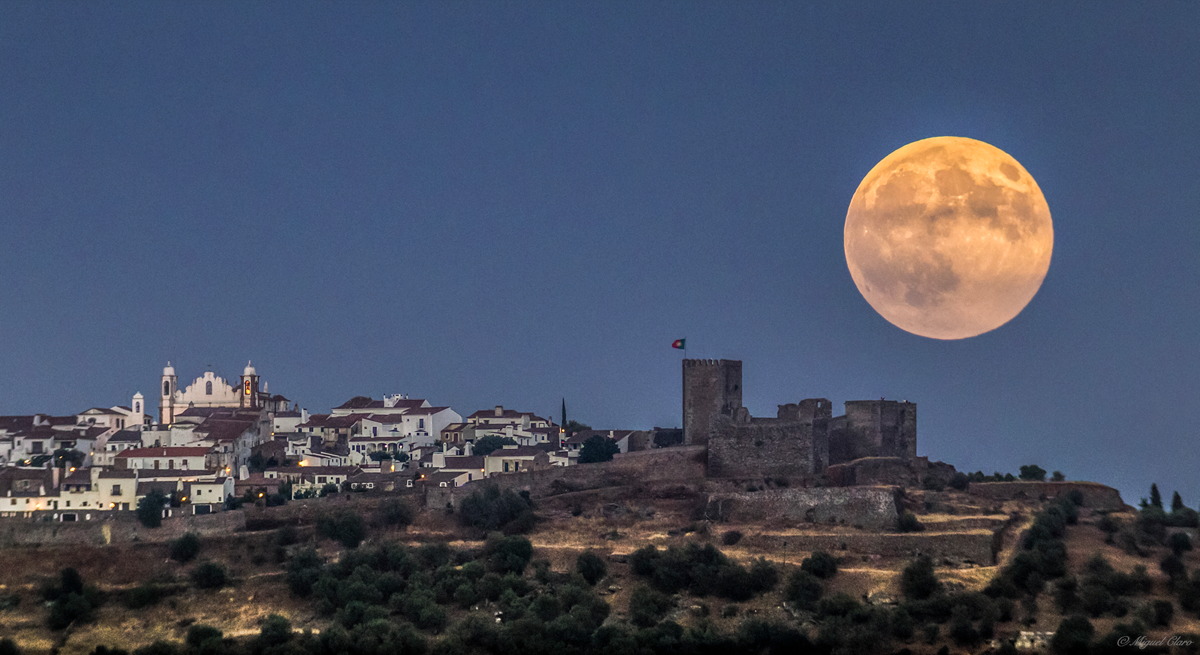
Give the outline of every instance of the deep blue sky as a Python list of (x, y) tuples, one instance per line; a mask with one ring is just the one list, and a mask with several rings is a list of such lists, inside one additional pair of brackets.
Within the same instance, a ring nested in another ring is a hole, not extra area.
[[(668, 344), (686, 336), (691, 356), (744, 359), (746, 403), (756, 415), (804, 397), (908, 399), (919, 403), (919, 453), (969, 469), (1013, 471), (1026, 462), (1118, 486), (1133, 504), (1154, 480), (1197, 505), (1198, 328), (1200, 324), (1200, 43), (1196, 3), (797, 3), (793, 2), (57, 3), (0, 3), (0, 414), (61, 413), (126, 402), (135, 390), (153, 397), (165, 359), (189, 379), (209, 365), (233, 377), (250, 357), (272, 388), (319, 412), (356, 394), (409, 393), (467, 412), (496, 404), (549, 414), (565, 395), (573, 417), (604, 429), (679, 425), (680, 354)], [(1011, 153), (1039, 180), (1055, 221), (1056, 249), (1045, 284), (1022, 315), (997, 331), (956, 343), (915, 337), (886, 323), (859, 295), (843, 261), (842, 228), (851, 194), (872, 165), (902, 144), (938, 134), (980, 138)]]

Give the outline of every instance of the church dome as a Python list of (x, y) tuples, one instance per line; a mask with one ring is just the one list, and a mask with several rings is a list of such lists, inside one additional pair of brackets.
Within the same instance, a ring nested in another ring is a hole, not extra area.
[(169, 360), (163, 370), (163, 376), (175, 376), (176, 374), (174, 367), (171, 364)]
[(257, 375), (256, 369), (254, 367), (251, 362), (248, 361), (247, 365), (243, 372), (243, 376), (253, 376)]

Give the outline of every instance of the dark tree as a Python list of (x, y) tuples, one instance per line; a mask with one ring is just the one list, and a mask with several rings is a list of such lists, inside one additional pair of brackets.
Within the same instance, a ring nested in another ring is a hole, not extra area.
[(387, 525), (403, 527), (410, 525), (413, 521), (414, 513), (411, 506), (405, 501), (399, 498), (391, 498), (382, 502), (379, 506), (377, 512), (378, 521), (383, 525)]
[(509, 437), (502, 437), (493, 435), (489, 435), (476, 440), (473, 445), (472, 454), (476, 456), (486, 456), (506, 445), (517, 445), (516, 441)]
[(789, 577), (784, 592), (784, 598), (797, 607), (805, 609), (811, 609), (821, 597), (823, 590), (820, 580), (807, 571), (795, 571)]
[(195, 568), (192, 572), (190, 577), (194, 586), (199, 589), (216, 589), (225, 586), (229, 580), (225, 568), (219, 564), (212, 562), (204, 562)]
[(1050, 643), (1053, 652), (1062, 655), (1087, 655), (1090, 651), (1090, 644), (1095, 632), (1089, 620), (1085, 617), (1076, 615), (1064, 619), (1060, 624)]
[(801, 564), (801, 570), (810, 573), (818, 578), (825, 579), (831, 578), (836, 574), (838, 569), (836, 557), (824, 551), (815, 551), (811, 556), (803, 560)]
[(670, 596), (643, 585), (635, 588), (630, 597), (629, 604), (629, 613), (631, 622), (640, 627), (647, 628), (654, 626), (666, 613), (672, 607), (673, 603)]
[(1172, 513), (1179, 512), (1185, 508), (1184, 504), (1178, 491), (1175, 491), (1173, 494), (1171, 506)]
[(619, 453), (619, 448), (616, 443), (607, 437), (600, 435), (594, 435), (586, 440), (580, 452), (579, 463), (590, 463), (603, 462), (612, 460), (614, 455)]
[(1058, 482), (1065, 481), (1065, 475), (1060, 471), (1054, 471), (1051, 477), (1051, 481)]
[(906, 597), (913, 600), (922, 600), (941, 592), (941, 584), (936, 577), (932, 560), (928, 555), (920, 555), (902, 571), (901, 588)]
[(590, 551), (585, 551), (578, 556), (576, 564), (576, 569), (589, 585), (594, 585), (600, 581), (607, 573), (607, 565), (603, 558)]
[(1150, 505), (1159, 509), (1163, 508), (1161, 495), (1157, 486), (1156, 483), (1152, 483), (1150, 499)]
[(1030, 464), (1032, 465), (1024, 465), (1020, 467), (1019, 476), (1021, 480), (1032, 481), (1045, 481), (1046, 471), (1039, 466)]
[(326, 512), (317, 518), (317, 532), (322, 536), (337, 541), (347, 548), (355, 548), (366, 538), (366, 526), (361, 516), (355, 512), (345, 510), (333, 512)]
[(169, 501), (168, 497), (157, 490), (152, 490), (137, 501), (136, 515), (139, 521), (145, 526), (151, 528), (156, 528), (161, 526), (162, 520), (162, 511)]
[(184, 534), (179, 538), (171, 542), (169, 548), (171, 559), (180, 562), (188, 562), (195, 558), (198, 554), (201, 546), (199, 537), (194, 533), (190, 532)]

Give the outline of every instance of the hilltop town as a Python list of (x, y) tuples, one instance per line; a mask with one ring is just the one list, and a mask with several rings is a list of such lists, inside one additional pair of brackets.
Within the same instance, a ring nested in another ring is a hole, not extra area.
[[(943, 652), (950, 643), (969, 652), (1041, 652), (1062, 640), (1085, 644), (1105, 630), (1105, 638), (1200, 630), (1200, 574), (1189, 577), (1198, 515), (1175, 496), (1169, 514), (1156, 494), (1136, 512), (1112, 488), (1026, 465), (1018, 476), (962, 472), (918, 453), (917, 404), (886, 399), (846, 401), (840, 414), (826, 397), (784, 402), (773, 417), (753, 417), (744, 405), (741, 361), (684, 359), (681, 368), (681, 428), (597, 429), (494, 405), (468, 414), (405, 395), (355, 396), (326, 413), (310, 414), (282, 395), (273, 395), (250, 363), (235, 384), (208, 370), (180, 389), (173, 365), (164, 368), (156, 413), (138, 393), (128, 406), (94, 407), (72, 416), (0, 416), (0, 568), (15, 572), (0, 583), (0, 648), (7, 630), (29, 652), (104, 654), (109, 645), (140, 649), (136, 653), (266, 652), (264, 644), (290, 644), (293, 652), (390, 652), (405, 642), (412, 652), (481, 653), (536, 652), (661, 653), (686, 645), (697, 652)], [(1161, 574), (1141, 562), (1161, 558)]]

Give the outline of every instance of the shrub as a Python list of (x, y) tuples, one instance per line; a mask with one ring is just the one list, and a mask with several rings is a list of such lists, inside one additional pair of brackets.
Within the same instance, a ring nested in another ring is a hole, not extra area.
[(194, 649), (198, 649), (207, 642), (212, 641), (220, 641), (223, 636), (222, 631), (214, 627), (202, 624), (193, 624), (188, 628), (185, 639), (185, 643), (190, 647)]
[(813, 608), (821, 597), (823, 590), (820, 580), (807, 571), (795, 571), (789, 577), (784, 590), (784, 598), (798, 608), (807, 609)]
[(488, 570), (501, 574), (509, 573), (522, 574), (532, 557), (532, 543), (527, 539), (520, 536), (502, 536), (495, 534), (488, 537), (483, 553)]
[(963, 491), (967, 489), (970, 481), (967, 475), (957, 471), (951, 478), (949, 482), (950, 487), (956, 490)]
[(6, 637), (4, 638), (0, 638), (0, 655), (21, 655), (22, 652), (20, 648), (12, 639)]
[(228, 581), (227, 573), (224, 567), (217, 563), (213, 562), (204, 562), (197, 566), (191, 573), (190, 577), (194, 586), (199, 589), (216, 589), (225, 586)]
[(576, 570), (584, 579), (588, 584), (593, 586), (601, 580), (607, 573), (607, 565), (603, 558), (590, 551), (585, 551), (578, 556), (576, 563)]
[(377, 512), (377, 516), (380, 524), (391, 526), (405, 527), (411, 524), (414, 518), (414, 513), (410, 505), (400, 498), (388, 498), (379, 505)]
[(898, 524), (899, 531), (904, 533), (923, 531), (924, 527), (913, 513), (905, 511), (900, 517)]
[(1192, 550), (1192, 546), (1191, 541), (1187, 534), (1181, 532), (1177, 532), (1170, 535), (1167, 542), (1173, 553), (1178, 556), (1187, 551)]
[(170, 558), (179, 562), (186, 562), (190, 561), (196, 557), (200, 550), (200, 540), (197, 534), (189, 532), (170, 542), (169, 549)]
[(532, 505), (527, 493), (518, 494), (509, 489), (502, 491), (495, 485), (490, 485), (481, 490), (473, 492), (463, 499), (459, 507), (459, 518), (462, 525), (488, 530), (502, 530), (507, 533), (513, 534), (526, 532), (532, 529), (535, 519), (532, 510)]
[(818, 578), (825, 579), (831, 578), (836, 574), (838, 569), (836, 557), (824, 551), (814, 551), (811, 556), (803, 560), (801, 564), (801, 570), (806, 571)]
[(1060, 655), (1072, 655), (1076, 654), (1087, 655), (1090, 643), (1094, 635), (1094, 628), (1086, 617), (1076, 615), (1063, 619), (1051, 640), (1050, 644), (1052, 651)]
[(767, 592), (773, 589), (777, 586), (779, 579), (779, 574), (777, 568), (770, 562), (762, 558), (758, 558), (750, 567), (748, 572), (749, 584), (754, 594), (759, 594)]
[(260, 630), (260, 634), (256, 640), (259, 647), (263, 649), (285, 643), (292, 638), (292, 628), (290, 623), (285, 617), (275, 614), (271, 614), (265, 618)]
[(143, 583), (124, 592), (121, 596), (121, 601), (124, 606), (130, 609), (139, 609), (157, 604), (162, 599), (176, 592), (168, 586), (152, 583)]
[(901, 578), (901, 587), (904, 594), (907, 598), (918, 600), (927, 598), (941, 591), (941, 585), (936, 576), (931, 558), (927, 555), (920, 555), (903, 570)]
[(723, 533), (721, 537), (722, 544), (728, 546), (733, 546), (740, 542), (744, 535), (739, 531), (735, 530), (731, 530)]
[(673, 605), (671, 598), (664, 594), (644, 585), (640, 585), (633, 590), (629, 602), (629, 610), (630, 620), (637, 626), (647, 628), (656, 625)]
[(318, 533), (322, 536), (336, 541), (348, 548), (356, 548), (362, 542), (366, 535), (366, 526), (361, 516), (353, 511), (325, 512), (317, 518), (316, 527)]

